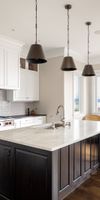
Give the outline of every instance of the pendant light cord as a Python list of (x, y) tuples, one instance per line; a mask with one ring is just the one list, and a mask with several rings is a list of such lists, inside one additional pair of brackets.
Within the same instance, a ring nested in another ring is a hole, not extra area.
[(67, 9), (67, 56), (69, 56), (69, 9)]
[(91, 25), (91, 22), (86, 22), (86, 24), (88, 27), (88, 31), (87, 44), (87, 63), (89, 66), (89, 58), (90, 50), (89, 52), (90, 44), (90, 30), (89, 26)]
[(35, 31), (36, 39), (35, 44), (37, 44), (37, 0), (35, 0), (35, 13), (36, 11), (35, 15), (36, 13), (35, 18)]
[(89, 41), (90, 35), (89, 24), (88, 27), (88, 49), (87, 47), (88, 51), (87, 56), (88, 54), (87, 60), (89, 66), (89, 52), (90, 54), (89, 49), (89, 44), (90, 46)]

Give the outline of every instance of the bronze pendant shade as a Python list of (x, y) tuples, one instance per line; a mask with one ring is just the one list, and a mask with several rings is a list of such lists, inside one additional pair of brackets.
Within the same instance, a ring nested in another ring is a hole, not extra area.
[(47, 60), (45, 58), (43, 50), (41, 45), (39, 44), (32, 44), (29, 51), (27, 58), (28, 62), (30, 63), (41, 64), (47, 62)]
[(89, 64), (89, 27), (91, 24), (91, 22), (86, 22), (86, 24), (88, 27), (88, 51), (87, 60), (88, 64), (84, 66), (83, 73), (82, 71), (82, 76), (88, 76), (86, 77), (91, 76), (95, 76), (95, 73), (92, 65)]
[(92, 65), (88, 64), (89, 65), (85, 65), (84, 70), (83, 68), (82, 76), (95, 76), (95, 73)]
[(61, 67), (61, 70), (64, 71), (72, 71), (76, 70), (76, 67), (73, 59), (70, 55), (69, 57), (69, 10), (70, 10), (72, 6), (70, 4), (66, 4), (68, 5), (65, 5), (65, 9), (67, 9), (67, 23), (68, 21), (67, 28), (67, 56), (64, 57), (63, 60)]
[(73, 58), (71, 56), (67, 56), (63, 58), (63, 60), (61, 68), (63, 71), (72, 71), (76, 70), (75, 64)]
[(36, 22), (35, 26), (36, 34), (36, 39), (35, 44), (32, 44), (29, 50), (29, 52), (27, 56), (27, 59), (29, 63), (33, 63), (38, 64), (46, 63), (47, 61), (44, 54), (43, 49), (41, 45), (37, 43), (37, 0), (35, 0), (36, 5), (35, 9), (36, 13)]

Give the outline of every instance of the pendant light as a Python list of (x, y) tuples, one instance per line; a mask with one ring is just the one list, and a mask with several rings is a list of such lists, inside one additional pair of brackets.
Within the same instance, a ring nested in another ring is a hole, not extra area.
[(87, 59), (87, 66), (86, 64), (83, 70), (82, 75), (83, 76), (95, 76), (95, 73), (92, 65), (89, 64), (89, 52), (90, 54), (89, 49), (89, 38), (90, 34), (89, 27), (91, 24), (91, 22), (86, 22), (86, 24), (88, 28), (88, 46), (87, 50), (88, 48)]
[(71, 71), (76, 70), (76, 67), (73, 59), (70, 55), (69, 57), (69, 10), (73, 7), (69, 4), (67, 4), (66, 6), (65, 4), (65, 9), (67, 9), (67, 56), (64, 57), (63, 60), (61, 68), (61, 70), (66, 71)]
[(27, 59), (29, 63), (41, 64), (47, 62), (47, 60), (45, 58), (43, 50), (41, 45), (39, 44), (37, 44), (37, 0), (35, 0), (35, 6), (36, 18), (35, 29), (36, 39), (35, 37), (36, 41), (35, 39), (35, 44), (32, 44), (30, 48), (29, 52), (27, 56)]

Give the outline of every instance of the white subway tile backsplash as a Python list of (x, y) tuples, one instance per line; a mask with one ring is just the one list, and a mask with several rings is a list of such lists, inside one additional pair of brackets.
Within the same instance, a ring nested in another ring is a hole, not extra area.
[(6, 99), (6, 90), (0, 90), (0, 101), (5, 101)]
[(15, 103), (11, 102), (8, 102), (6, 99), (6, 90), (0, 90), (0, 116), (5, 116), (18, 115), (22, 115), (26, 114), (26, 109), (29, 108), (30, 108), (31, 111), (33, 108), (33, 103), (17, 102), (19, 103), (15, 102), (17, 103), (13, 102)]

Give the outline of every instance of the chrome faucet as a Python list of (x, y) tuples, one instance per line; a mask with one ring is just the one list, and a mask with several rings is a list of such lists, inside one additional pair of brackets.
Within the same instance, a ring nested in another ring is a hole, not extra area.
[(71, 126), (71, 122), (66, 122), (64, 114), (64, 106), (63, 105), (59, 105), (57, 108), (56, 115), (60, 114), (59, 113), (59, 109), (62, 108), (63, 110), (63, 117), (61, 119), (62, 124), (65, 128), (65, 126), (69, 126), (70, 127)]
[(63, 105), (59, 105), (57, 108), (56, 115), (60, 114), (59, 113), (59, 109), (62, 108), (63, 110), (63, 116), (61, 120), (63, 123), (64, 119), (64, 106)]

